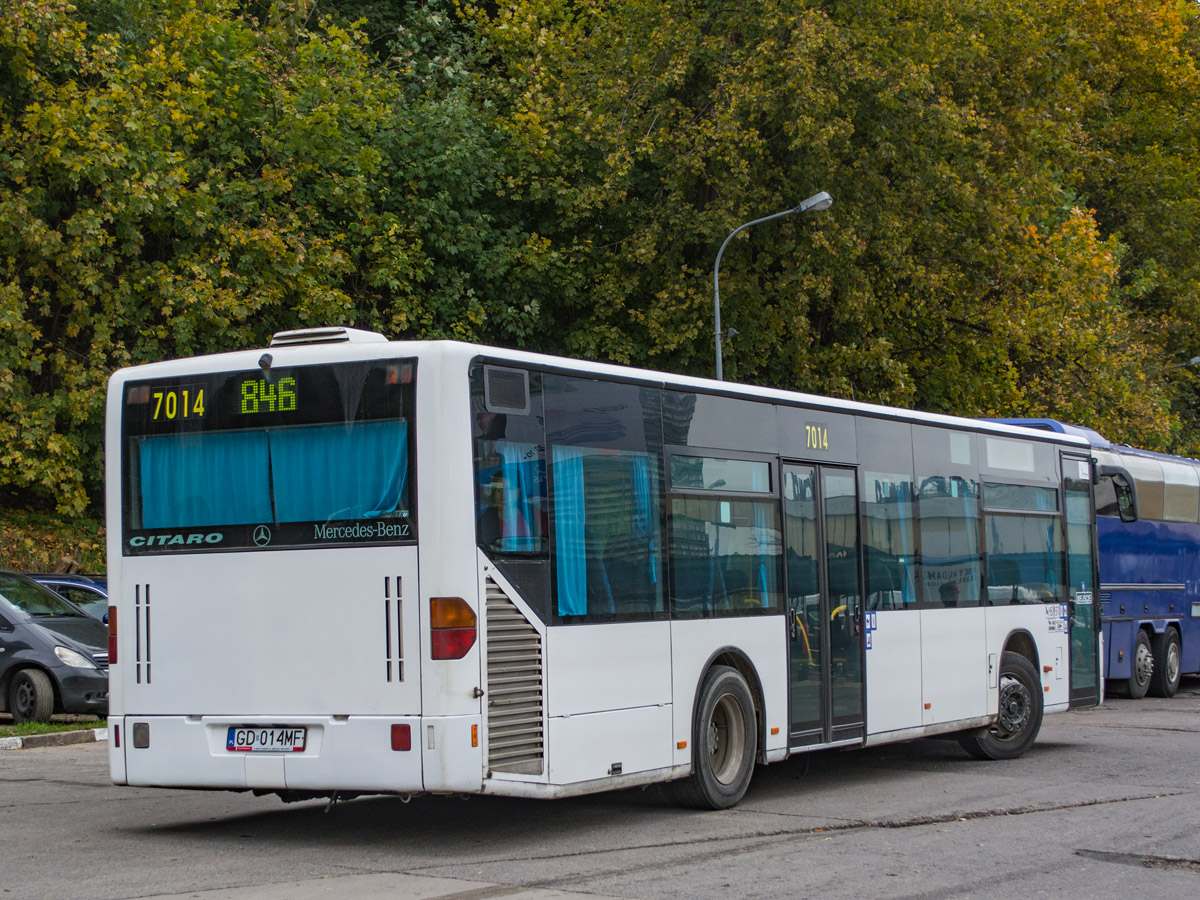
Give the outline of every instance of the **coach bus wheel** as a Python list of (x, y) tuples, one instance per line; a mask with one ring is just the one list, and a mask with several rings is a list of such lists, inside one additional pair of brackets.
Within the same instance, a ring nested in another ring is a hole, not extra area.
[(714, 666), (706, 675), (701, 688), (693, 722), (692, 743), (692, 773), (688, 778), (673, 784), (675, 797), (680, 804), (703, 809), (725, 809), (733, 806), (744, 796), (752, 776), (756, 758), (758, 734), (753, 699), (746, 681), (737, 670), (725, 666)]
[(1132, 699), (1142, 699), (1147, 693), (1150, 686), (1155, 666), (1155, 660), (1148, 636), (1144, 630), (1139, 630), (1134, 645), (1131, 661), (1131, 673), (1124, 692)]
[(1163, 632), (1153, 637), (1151, 642), (1153, 669), (1149, 685), (1149, 693), (1154, 696), (1168, 698), (1173, 697), (1178, 689), (1181, 677), (1181, 649), (1178, 634), (1173, 628), (1168, 628)]
[(50, 678), (43, 672), (36, 669), (26, 669), (17, 673), (10, 684), (9, 699), (9, 708), (15, 723), (30, 722), (49, 722), (54, 708), (54, 693)]
[(978, 759), (994, 760), (1013, 759), (1023, 754), (1034, 741), (1040, 729), (1043, 712), (1043, 692), (1036, 668), (1022, 655), (1012, 652), (1004, 652), (1001, 659), (999, 709), (997, 721), (991, 726), (959, 735), (959, 743), (970, 755)]

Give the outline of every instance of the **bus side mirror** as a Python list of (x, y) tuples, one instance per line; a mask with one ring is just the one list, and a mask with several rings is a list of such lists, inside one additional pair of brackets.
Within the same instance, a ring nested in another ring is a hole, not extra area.
[[(1136, 489), (1134, 480), (1128, 471), (1121, 467), (1112, 465), (1096, 466), (1096, 483), (1100, 486), (1105, 479), (1111, 484), (1111, 496), (1106, 498), (1110, 504), (1115, 505), (1115, 512), (1123, 522), (1135, 522), (1138, 518)], [(1100, 513), (1100, 502), (1096, 511)]]
[(1112, 477), (1114, 490), (1116, 494), (1119, 518), (1124, 522), (1134, 522), (1138, 519), (1135, 488), (1132, 480), (1121, 474), (1114, 474)]

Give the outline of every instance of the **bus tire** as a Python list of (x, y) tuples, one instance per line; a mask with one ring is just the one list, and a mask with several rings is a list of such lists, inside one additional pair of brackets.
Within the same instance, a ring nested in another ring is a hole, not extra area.
[(1169, 698), (1175, 695), (1180, 684), (1181, 674), (1181, 648), (1179, 636), (1174, 628), (1168, 627), (1160, 634), (1155, 635), (1151, 640), (1151, 646), (1153, 661), (1153, 670), (1149, 685), (1149, 694), (1158, 697)]
[(958, 741), (966, 752), (977, 759), (988, 760), (1014, 759), (1024, 754), (1034, 741), (1040, 729), (1043, 715), (1043, 693), (1038, 672), (1032, 663), (1019, 653), (1005, 651), (1001, 657), (999, 712), (997, 721), (990, 726), (958, 735)]
[(1144, 630), (1138, 630), (1131, 656), (1131, 675), (1127, 680), (1123, 691), (1130, 699), (1141, 699), (1146, 696), (1151, 684), (1155, 666), (1155, 660), (1149, 637)]
[(9, 709), (15, 723), (32, 722), (48, 722), (51, 718), (54, 708), (54, 692), (49, 676), (39, 669), (25, 669), (14, 675), (9, 688)]
[(706, 674), (701, 687), (693, 720), (692, 739), (692, 775), (671, 785), (675, 800), (682, 805), (700, 809), (727, 809), (739, 802), (748, 788), (755, 766), (758, 738), (757, 721), (752, 694), (744, 678), (737, 670), (727, 666), (714, 666)]

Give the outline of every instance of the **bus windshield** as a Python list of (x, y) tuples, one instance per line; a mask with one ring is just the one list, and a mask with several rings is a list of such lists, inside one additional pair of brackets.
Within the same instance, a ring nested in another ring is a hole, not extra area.
[(200, 375), (129, 383), (124, 396), (124, 547), (126, 554), (387, 543), (415, 539), (415, 511), (410, 499), (414, 364), (410, 361), (370, 361)]

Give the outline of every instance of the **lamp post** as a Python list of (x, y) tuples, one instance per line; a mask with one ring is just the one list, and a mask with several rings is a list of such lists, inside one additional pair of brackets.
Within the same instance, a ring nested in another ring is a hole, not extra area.
[(1194, 356), (1185, 362), (1169, 366), (1168, 365), (1164, 371), (1178, 368), (1192, 367), (1200, 364), (1200, 356)]
[(719, 283), (719, 269), (721, 259), (727, 245), (738, 233), (752, 226), (793, 214), (825, 210), (833, 203), (832, 199), (828, 193), (822, 191), (810, 197), (797, 206), (788, 210), (748, 222), (740, 226), (730, 233), (722, 244), (716, 257), (713, 276), (714, 288), (715, 354), (717, 380), (723, 380), (722, 341), (723, 337), (720, 318)]

